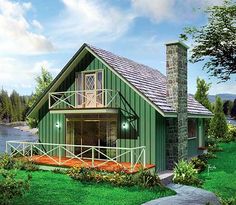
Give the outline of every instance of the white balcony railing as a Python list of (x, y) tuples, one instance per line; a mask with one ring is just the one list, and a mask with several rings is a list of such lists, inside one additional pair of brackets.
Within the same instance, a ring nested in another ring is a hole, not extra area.
[[(27, 142), (15, 141), (6, 141), (6, 153), (13, 157), (18, 156), (28, 157), (29, 160), (36, 161), (41, 158), (45, 156), (56, 164), (62, 166), (73, 159), (77, 159), (83, 164), (94, 168), (98, 168), (108, 163), (109, 162), (113, 162), (131, 172), (140, 164), (145, 168), (146, 166), (145, 146), (135, 147), (131, 148), (117, 147), (93, 146), (85, 145), (59, 144), (49, 143)], [(121, 161), (122, 158), (126, 158), (127, 162), (131, 163), (129, 168), (125, 167), (124, 166)], [(72, 151), (77, 148), (81, 150), (80, 154), (76, 154)], [(95, 163), (95, 160), (101, 160), (101, 163)], [(91, 160), (91, 164), (88, 164), (88, 159)], [(85, 156), (87, 152), (91, 156)], [(102, 156), (102, 159), (97, 157), (98, 156)], [(112, 149), (113, 151), (111, 155)]]
[(108, 89), (99, 89), (95, 90), (87, 90), (73, 91), (57, 92), (53, 92), (49, 93), (49, 109), (56, 109), (75, 108), (105, 108), (114, 106), (119, 96), (119, 92), (117, 91), (112, 90)]

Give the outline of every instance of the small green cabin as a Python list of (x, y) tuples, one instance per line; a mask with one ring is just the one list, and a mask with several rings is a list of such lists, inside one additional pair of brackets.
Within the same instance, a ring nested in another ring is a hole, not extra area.
[[(166, 43), (167, 57), (167, 78), (157, 70), (144, 65), (87, 44), (84, 44), (65, 66), (45, 92), (32, 107), (27, 117), (38, 117), (39, 143), (44, 144), (45, 152), (52, 156), (84, 158), (92, 158), (117, 162), (128, 162), (134, 164), (139, 163), (155, 165), (156, 170), (165, 170), (173, 168), (173, 163), (182, 158), (189, 158), (200, 154), (205, 142), (204, 120), (211, 117), (212, 113), (199, 103), (191, 96), (187, 94), (187, 46), (180, 42)], [(53, 144), (65, 146), (61, 151), (53, 150)]]

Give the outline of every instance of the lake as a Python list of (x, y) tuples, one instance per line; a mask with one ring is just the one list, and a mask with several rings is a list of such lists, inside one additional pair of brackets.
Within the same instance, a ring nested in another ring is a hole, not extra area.
[(236, 120), (228, 119), (227, 120), (228, 125), (229, 124), (236, 125)]
[(37, 141), (37, 136), (35, 136), (28, 132), (24, 132), (20, 130), (10, 127), (2, 125), (0, 125), (0, 153), (1, 153), (5, 152), (6, 142), (7, 141), (13, 140), (22, 141)]

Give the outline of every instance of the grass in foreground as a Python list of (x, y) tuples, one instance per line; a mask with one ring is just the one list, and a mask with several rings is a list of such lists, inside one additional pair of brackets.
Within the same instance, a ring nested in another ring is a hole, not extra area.
[(209, 175), (208, 177), (207, 170), (202, 173), (201, 173), (200, 177), (205, 180), (204, 181), (203, 188), (207, 190), (211, 191), (215, 193), (219, 196), (223, 198), (232, 198), (236, 199), (236, 142), (233, 142), (229, 143), (223, 143), (219, 146), (223, 148), (222, 152), (215, 153), (217, 154), (217, 158), (216, 159), (212, 159), (208, 162), (211, 166), (215, 166), (216, 168), (215, 170), (211, 170)]
[[(173, 191), (166, 189), (160, 189), (153, 191), (136, 187), (114, 187), (110, 185), (106, 184), (84, 183), (79, 182), (72, 179), (66, 175), (43, 171), (32, 172), (32, 179), (30, 183), (30, 191), (23, 196), (22, 198), (18, 198), (13, 201), (13, 205), (40, 205), (42, 204), (47, 205), (51, 204), (56, 205), (80, 205), (84, 204), (89, 205), (134, 205), (138, 205), (150, 200), (166, 196), (173, 195)], [(19, 171), (19, 177), (25, 177), (27, 173), (23, 171)]]

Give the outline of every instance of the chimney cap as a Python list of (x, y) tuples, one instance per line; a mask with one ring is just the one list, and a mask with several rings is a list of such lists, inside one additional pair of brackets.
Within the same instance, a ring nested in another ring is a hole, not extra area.
[(172, 41), (165, 43), (166, 46), (173, 45), (177, 44), (176, 45), (178, 44), (183, 46), (184, 48), (189, 49), (189, 46), (188, 46), (184, 43), (181, 41)]

